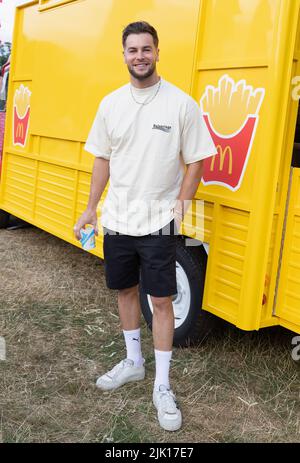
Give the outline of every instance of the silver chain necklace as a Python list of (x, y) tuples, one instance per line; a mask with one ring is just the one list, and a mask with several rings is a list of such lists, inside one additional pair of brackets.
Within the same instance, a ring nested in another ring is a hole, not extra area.
[(131, 95), (133, 99), (137, 104), (142, 105), (148, 105), (151, 101), (155, 100), (154, 99), (157, 95), (160, 89), (161, 83), (161, 78), (159, 81), (159, 84), (155, 93), (150, 99), (145, 101), (146, 102), (141, 102), (137, 101), (133, 94), (132, 87), (131, 83), (130, 85), (130, 89)]

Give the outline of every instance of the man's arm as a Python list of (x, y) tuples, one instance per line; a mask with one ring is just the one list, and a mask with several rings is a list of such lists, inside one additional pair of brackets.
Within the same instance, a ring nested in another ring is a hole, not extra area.
[(96, 236), (98, 236), (97, 214), (96, 210), (102, 194), (109, 178), (109, 160), (104, 159), (100, 157), (96, 157), (94, 161), (91, 182), (89, 198), (88, 204), (86, 209), (80, 217), (74, 227), (74, 233), (77, 240), (81, 240), (80, 229), (83, 228), (86, 224), (90, 224), (94, 227)]
[(174, 210), (175, 221), (177, 225), (178, 230), (191, 201), (194, 197), (199, 185), (202, 176), (203, 164), (203, 160), (201, 160), (188, 164), (182, 184), (180, 192), (178, 197), (176, 203)]

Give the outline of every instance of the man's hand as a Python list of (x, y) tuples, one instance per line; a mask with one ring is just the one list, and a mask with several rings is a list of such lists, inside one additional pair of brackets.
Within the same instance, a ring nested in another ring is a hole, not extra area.
[(84, 212), (80, 217), (74, 227), (74, 234), (77, 240), (80, 240), (81, 238), (80, 230), (87, 224), (91, 224), (94, 228), (95, 232), (95, 235), (98, 236), (98, 230), (97, 215), (96, 210), (88, 210), (88, 209), (84, 211)]
[(84, 212), (78, 220), (74, 227), (74, 234), (77, 240), (81, 240), (80, 230), (87, 224), (91, 224), (94, 228), (96, 237), (98, 235), (97, 212), (96, 212), (99, 201), (109, 178), (109, 161), (100, 157), (98, 159), (96, 156), (93, 167), (91, 183), (89, 199), (86, 210)]

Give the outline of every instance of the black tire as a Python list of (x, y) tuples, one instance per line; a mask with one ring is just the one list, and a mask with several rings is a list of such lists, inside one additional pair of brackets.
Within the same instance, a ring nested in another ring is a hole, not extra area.
[(7, 228), (7, 227), (9, 223), (10, 214), (8, 212), (1, 210), (0, 211), (0, 229), (2, 229)]
[[(203, 341), (211, 332), (216, 330), (220, 325), (220, 320), (212, 314), (202, 309), (202, 302), (204, 287), (207, 259), (207, 255), (202, 245), (198, 246), (185, 246), (185, 238), (179, 237), (177, 242), (176, 257), (177, 262), (183, 270), (188, 280), (190, 295), (190, 302), (187, 314), (181, 325), (175, 328), (173, 345), (184, 347), (197, 344)], [(140, 285), (140, 299), (142, 312), (148, 326), (152, 330), (152, 311), (150, 307), (147, 294), (143, 290), (142, 285)]]

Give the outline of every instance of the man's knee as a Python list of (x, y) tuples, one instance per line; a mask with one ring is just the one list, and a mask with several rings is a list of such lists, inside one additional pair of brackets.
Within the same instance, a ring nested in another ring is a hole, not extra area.
[(132, 287), (119, 290), (118, 291), (119, 296), (122, 297), (129, 297), (137, 294), (138, 290), (138, 285), (134, 285), (136, 286), (132, 286)]
[(159, 312), (160, 312), (173, 309), (172, 304), (172, 298), (171, 296), (163, 297), (157, 297), (151, 296), (151, 300), (153, 305), (154, 311)]

